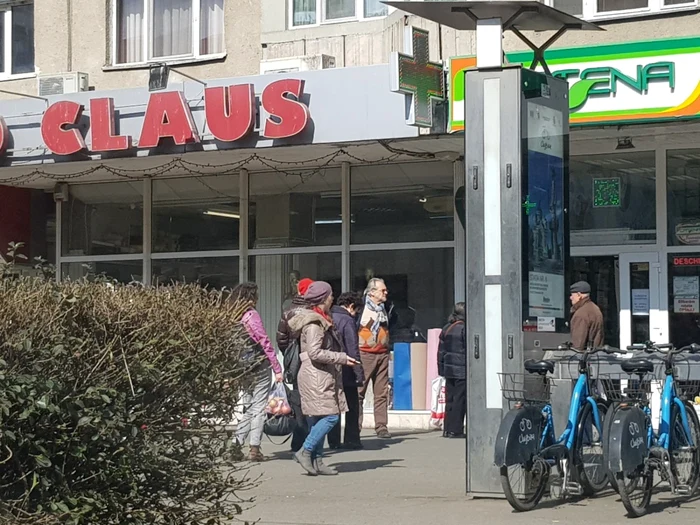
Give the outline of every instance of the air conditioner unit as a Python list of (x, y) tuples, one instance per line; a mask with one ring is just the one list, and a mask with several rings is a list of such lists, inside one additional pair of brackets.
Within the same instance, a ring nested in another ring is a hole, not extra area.
[(89, 76), (87, 73), (73, 72), (64, 73), (49, 75), (40, 75), (38, 78), (38, 96), (58, 95), (88, 91), (89, 87)]
[(291, 57), (267, 60), (261, 62), (260, 67), (260, 74), (275, 74), (304, 71), (327, 69), (335, 68), (335, 57), (323, 54), (318, 55), (313, 55), (297, 57)]

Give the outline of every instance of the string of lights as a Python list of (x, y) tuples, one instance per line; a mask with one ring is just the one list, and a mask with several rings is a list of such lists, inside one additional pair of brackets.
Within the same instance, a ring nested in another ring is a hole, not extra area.
[(199, 163), (180, 157), (168, 161), (158, 166), (135, 168), (122, 168), (103, 163), (70, 173), (53, 173), (42, 168), (37, 168), (25, 173), (3, 177), (0, 169), (0, 184), (25, 185), (40, 179), (47, 179), (58, 183), (87, 178), (98, 173), (105, 173), (121, 179), (140, 180), (171, 175), (200, 177), (205, 176), (224, 176), (234, 174), (251, 165), (261, 165), (270, 170), (286, 176), (299, 176), (303, 180), (333, 166), (338, 166), (343, 162), (352, 161), (365, 165), (378, 165), (391, 163), (403, 157), (415, 157), (408, 152), (395, 152), (390, 155), (376, 159), (363, 158), (353, 154), (343, 148), (318, 157), (295, 161), (281, 160), (267, 157), (254, 153), (243, 159), (234, 162), (221, 164)]

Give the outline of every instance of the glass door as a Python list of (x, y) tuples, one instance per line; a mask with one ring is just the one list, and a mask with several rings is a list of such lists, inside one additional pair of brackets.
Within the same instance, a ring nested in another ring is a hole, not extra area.
[(621, 348), (634, 344), (649, 341), (664, 343), (668, 341), (668, 317), (665, 311), (662, 311), (660, 298), (662, 270), (658, 253), (643, 253), (639, 254), (622, 254), (619, 259), (620, 275), (620, 344)]

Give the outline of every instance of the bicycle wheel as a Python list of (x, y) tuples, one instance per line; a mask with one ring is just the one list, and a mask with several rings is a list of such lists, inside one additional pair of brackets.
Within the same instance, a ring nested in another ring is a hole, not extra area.
[(646, 513), (651, 500), (653, 484), (653, 472), (643, 465), (639, 471), (627, 476), (621, 473), (617, 473), (617, 478), (615, 484), (624, 506), (627, 511), (629, 516), (634, 518), (644, 516)]
[[(603, 446), (601, 431), (595, 426), (592, 407), (588, 402), (580, 409), (579, 414), (573, 453), (574, 463), (578, 479), (585, 495), (589, 496), (601, 491), (608, 485), (607, 469), (604, 463)], [(606, 404), (598, 401), (597, 405), (600, 416), (602, 429), (604, 419), (608, 409)]]
[(546, 461), (539, 457), (535, 457), (530, 465), (519, 465), (505, 466), (500, 469), (501, 482), (506, 498), (514, 510), (521, 512), (526, 512), (535, 508), (543, 496), (549, 476), (550, 468)]
[(692, 439), (692, 445), (689, 441), (683, 425), (681, 412), (678, 406), (674, 404), (671, 412), (670, 443), (671, 469), (677, 485), (687, 487), (689, 491), (688, 496), (693, 496), (697, 490), (700, 480), (699, 462), (700, 458), (698, 446), (700, 439), (700, 422), (693, 406), (685, 401), (685, 407)]

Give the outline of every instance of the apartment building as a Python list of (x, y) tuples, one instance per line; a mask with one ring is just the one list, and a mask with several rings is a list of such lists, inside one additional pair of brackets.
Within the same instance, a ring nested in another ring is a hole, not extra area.
[[(258, 71), (260, 58), (260, 2), (254, 0), (0, 0), (0, 27), (5, 45), (0, 61), (0, 89), (31, 95), (57, 95), (74, 91), (105, 90), (148, 85), (148, 63), (166, 62), (197, 78), (205, 79), (231, 77), (254, 74)], [(3, 92), (3, 99), (14, 96)]]

